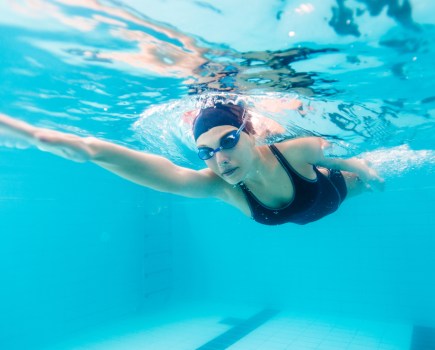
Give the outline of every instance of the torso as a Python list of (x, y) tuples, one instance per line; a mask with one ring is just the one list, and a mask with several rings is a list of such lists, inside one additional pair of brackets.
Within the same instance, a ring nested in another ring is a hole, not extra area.
[[(249, 188), (262, 203), (269, 207), (278, 209), (289, 203), (293, 199), (294, 193), (294, 187), (292, 181), (285, 170), (275, 156), (269, 149), (267, 145), (259, 147), (265, 148), (264, 153), (269, 154), (268, 158), (270, 168), (269, 177), (269, 184), (280, 184), (280, 186), (268, 186), (253, 188)], [(246, 216), (251, 216), (251, 210), (244, 194), (240, 187), (228, 186), (228, 191), (229, 197), (227, 202), (240, 209)], [(312, 180), (316, 180), (316, 175), (310, 164), (302, 163), (295, 159), (294, 158), (291, 162), (296, 171), (306, 178)]]
[[(269, 224), (267, 220), (262, 220), (262, 216), (279, 216), (282, 214), (290, 219), (285, 222), (305, 223), (310, 221), (309, 217), (312, 217), (312, 221), (317, 220), (317, 216), (322, 216), (336, 210), (341, 201), (338, 195), (338, 204), (325, 209), (324, 208), (316, 209), (318, 213), (309, 213), (307, 208), (312, 207), (318, 201), (317, 196), (318, 188), (318, 176), (322, 177), (321, 182), (323, 192), (329, 193), (329, 196), (335, 196), (337, 191), (333, 185), (329, 185), (321, 172), (327, 172), (327, 169), (320, 170), (305, 162), (301, 162), (297, 159), (288, 159), (292, 157), (285, 157), (283, 161), (288, 165), (282, 164), (282, 160), (274, 155), (270, 149), (269, 154), (267, 159), (270, 171), (268, 174), (268, 183), (273, 184), (279, 184), (279, 186), (272, 185), (259, 187), (251, 186), (249, 187), (243, 186), (232, 187), (230, 191), (230, 198), (229, 203), (237, 207), (245, 214), (264, 224)], [(306, 189), (304, 194), (299, 193), (298, 197), (295, 203), (295, 185), (294, 181)], [(297, 213), (306, 217), (300, 219), (290, 214), (296, 209)], [(253, 207), (259, 208), (262, 212), (260, 218), (255, 217), (257, 210), (253, 210)], [(275, 220), (278, 224), (283, 222), (284, 218)], [(293, 175), (289, 174), (287, 166), (290, 166)], [(277, 151), (284, 157), (277, 146)], [(307, 201), (313, 203), (303, 203)]]

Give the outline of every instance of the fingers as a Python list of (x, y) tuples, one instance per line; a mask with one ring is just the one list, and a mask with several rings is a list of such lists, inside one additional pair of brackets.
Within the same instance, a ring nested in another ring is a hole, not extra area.
[(0, 113), (0, 131), (8, 137), (12, 136), (14, 139), (14, 145), (18, 142), (15, 140), (26, 142), (26, 146), (32, 145), (43, 151), (47, 152), (78, 162), (84, 162), (90, 159), (90, 151), (82, 139), (76, 135), (64, 133), (53, 130), (35, 127), (27, 123), (10, 117)]
[(383, 191), (384, 191), (385, 187), (385, 180), (381, 177), (379, 175), (376, 170), (375, 170), (372, 168), (370, 168), (370, 173), (371, 177), (370, 182), (374, 184), (378, 190)]
[(46, 130), (44, 129), (35, 134), (36, 145), (39, 149), (76, 162), (87, 162), (90, 158), (90, 151), (83, 139), (75, 135), (60, 132), (52, 130)]
[(371, 167), (371, 163), (365, 159), (361, 159), (360, 161), (362, 173), (360, 173), (360, 177), (365, 183), (367, 187), (367, 190), (373, 192), (374, 190), (379, 191), (384, 191), (385, 189), (385, 180), (380, 176), (379, 175), (376, 170)]
[(383, 192), (385, 189), (385, 180), (376, 174), (377, 175), (372, 177), (366, 182), (370, 184), (371, 188), (373, 188), (373, 187), (377, 190)]
[(362, 159), (361, 162), (363, 165), (365, 169), (366, 175), (364, 181), (368, 184), (370, 184), (370, 190), (373, 191), (373, 187), (374, 188), (379, 191), (384, 191), (385, 187), (385, 180), (380, 176), (379, 175), (377, 171), (371, 167), (371, 162), (365, 159)]
[(9, 117), (8, 115), (2, 114), (0, 112), (0, 129), (2, 133), (8, 136), (16, 137), (21, 139), (25, 139), (29, 141), (33, 136), (33, 134), (36, 128), (33, 126), (23, 121)]

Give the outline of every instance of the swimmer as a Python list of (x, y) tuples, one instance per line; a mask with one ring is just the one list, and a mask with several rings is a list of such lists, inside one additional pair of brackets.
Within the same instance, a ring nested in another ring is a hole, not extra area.
[(84, 137), (33, 126), (25, 122), (0, 114), (0, 138), (2, 132), (35, 146), (40, 149), (77, 162), (91, 162), (129, 181), (155, 190), (193, 198), (217, 198), (237, 208), (243, 213), (261, 224), (274, 225), (287, 223), (306, 224), (317, 220), (336, 211), (345, 199), (373, 188), (383, 190), (384, 180), (365, 161), (357, 158), (343, 159), (325, 157), (323, 151), (328, 145), (327, 141), (318, 137), (306, 137), (293, 139), (270, 145), (256, 145), (249, 110), (236, 104), (219, 102), (210, 107), (201, 109), (193, 123), (192, 130), (199, 156), (207, 167), (199, 171), (179, 166), (164, 157), (137, 151), (93, 137)]

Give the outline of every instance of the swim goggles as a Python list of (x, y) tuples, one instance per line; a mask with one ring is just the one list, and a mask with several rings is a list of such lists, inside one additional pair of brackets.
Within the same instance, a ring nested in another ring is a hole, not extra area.
[[(234, 148), (237, 144), (240, 138), (240, 134), (244, 128), (246, 124), (247, 119), (246, 117), (239, 129), (230, 132), (223, 136), (220, 140), (220, 146), (215, 149), (208, 147), (198, 147), (198, 157), (203, 160), (207, 160), (213, 157), (216, 153), (221, 151), (224, 149), (229, 149)], [(243, 118), (244, 114), (242, 117)]]

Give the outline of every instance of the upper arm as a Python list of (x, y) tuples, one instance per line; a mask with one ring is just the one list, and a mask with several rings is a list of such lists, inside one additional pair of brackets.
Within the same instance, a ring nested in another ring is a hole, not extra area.
[(137, 184), (154, 189), (158, 191), (165, 192), (191, 197), (216, 197), (220, 192), (219, 190), (222, 185), (222, 180), (218, 177), (209, 169), (195, 170), (179, 166), (167, 159), (161, 156), (140, 152), (114, 144), (99, 140), (95, 140), (93, 146), (96, 151), (92, 159), (93, 162), (117, 175)]
[(195, 170), (174, 165), (175, 166), (171, 188), (168, 192), (188, 197), (199, 198), (214, 197), (223, 199), (225, 193), (224, 189), (225, 185), (222, 179), (221, 179), (209, 169)]
[(326, 159), (324, 155), (324, 148), (328, 146), (328, 142), (320, 137), (304, 137), (302, 138), (294, 139), (280, 144), (280, 147), (287, 158), (288, 157), (295, 161), (302, 163), (306, 163), (314, 165), (321, 165), (325, 163)]
[(287, 156), (300, 164), (307, 164), (311, 166), (314, 165), (327, 168), (355, 172), (361, 167), (354, 162), (356, 161), (341, 159), (342, 158), (325, 157), (324, 153), (324, 149), (329, 146), (329, 142), (322, 138), (318, 137), (307, 137), (288, 141), (290, 145), (287, 145)]

